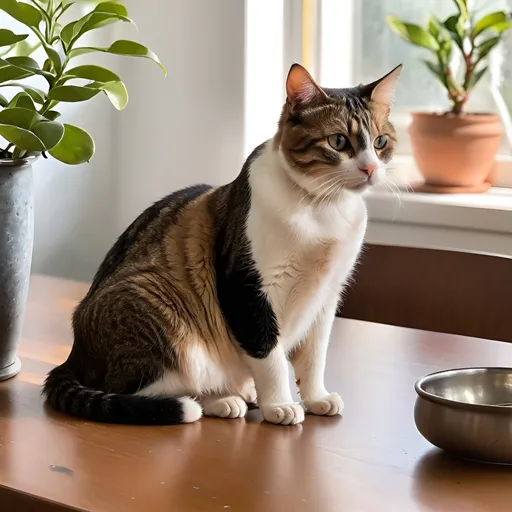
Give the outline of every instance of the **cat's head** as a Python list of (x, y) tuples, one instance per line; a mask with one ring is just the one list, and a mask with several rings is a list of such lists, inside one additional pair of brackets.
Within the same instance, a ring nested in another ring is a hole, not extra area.
[(321, 88), (303, 66), (294, 63), (289, 72), (286, 84), (287, 99), (279, 123), (279, 130), (274, 140), (275, 148), (279, 150), (286, 163), (285, 167), (292, 180), (313, 196), (319, 195), (336, 197), (343, 190), (362, 191), (385, 180), (386, 165), (392, 157), (396, 147), (396, 132), (388, 120), (395, 86), (402, 68), (401, 64), (382, 78), (370, 84), (344, 89)]

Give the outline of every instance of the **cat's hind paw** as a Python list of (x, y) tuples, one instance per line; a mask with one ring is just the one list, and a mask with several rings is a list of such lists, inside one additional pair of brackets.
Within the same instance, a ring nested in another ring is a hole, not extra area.
[(244, 417), (246, 415), (248, 408), (246, 403), (241, 397), (235, 396), (229, 396), (231, 397), (209, 398), (202, 401), (205, 415), (208, 416), (212, 416), (222, 418), (227, 418), (231, 419)]

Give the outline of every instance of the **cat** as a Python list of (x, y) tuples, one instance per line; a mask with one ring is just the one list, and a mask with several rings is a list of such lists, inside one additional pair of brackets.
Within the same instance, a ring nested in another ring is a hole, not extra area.
[[(274, 137), (253, 150), (234, 182), (216, 189), (202, 184), (173, 193), (145, 210), (118, 239), (99, 268), (88, 292), (73, 314), (74, 345), (67, 361), (50, 372), (42, 389), (49, 403), (59, 411), (98, 422), (156, 425), (190, 423), (204, 415), (231, 419), (245, 416), (249, 404), (256, 401), (266, 422), (290, 426), (303, 422), (305, 411), (317, 415), (340, 415), (344, 405), (338, 393), (325, 390), (324, 379), (327, 347), (340, 295), (361, 251), (368, 216), (362, 194), (368, 187), (382, 182), (396, 145), (396, 134), (388, 119), (394, 89), (401, 70), (401, 65), (372, 84), (343, 89), (321, 88), (302, 65), (293, 64), (286, 80), (287, 98)], [(292, 364), (303, 405), (293, 401), (289, 380), (288, 360)]]

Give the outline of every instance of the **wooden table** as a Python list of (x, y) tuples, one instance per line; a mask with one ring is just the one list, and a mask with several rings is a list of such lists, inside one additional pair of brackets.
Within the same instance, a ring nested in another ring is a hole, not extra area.
[(251, 411), (245, 420), (204, 419), (194, 424), (170, 427), (136, 427), (93, 424), (54, 413), (44, 405), (39, 388), (46, 372), (66, 358), (71, 346), (70, 315), (76, 303), (87, 290), (83, 284), (38, 277), (33, 279), (23, 342), (19, 350), (24, 368), (18, 377), (0, 385), (0, 511), (86, 510), (107, 512), (214, 511), (244, 512), (305, 511), (319, 512), (510, 511), (512, 507), (512, 468), (480, 465), (455, 459), (431, 447), (417, 432), (413, 422), (414, 380), (434, 370), (469, 365), (511, 365), (512, 345), (501, 343), (345, 320), (336, 320), (327, 371), (328, 389), (342, 392), (346, 407), (343, 419), (308, 417), (301, 427), (279, 427), (262, 423), (259, 411)]

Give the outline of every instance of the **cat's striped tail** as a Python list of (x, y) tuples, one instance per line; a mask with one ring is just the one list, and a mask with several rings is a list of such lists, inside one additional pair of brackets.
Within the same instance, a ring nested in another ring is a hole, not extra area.
[(92, 421), (107, 423), (139, 425), (167, 425), (187, 423), (198, 420), (202, 414), (201, 406), (191, 398), (163, 397), (150, 397), (134, 395), (108, 393), (83, 386), (78, 380), (71, 369), (65, 363), (50, 372), (44, 384), (43, 393), (52, 407), (61, 412)]

